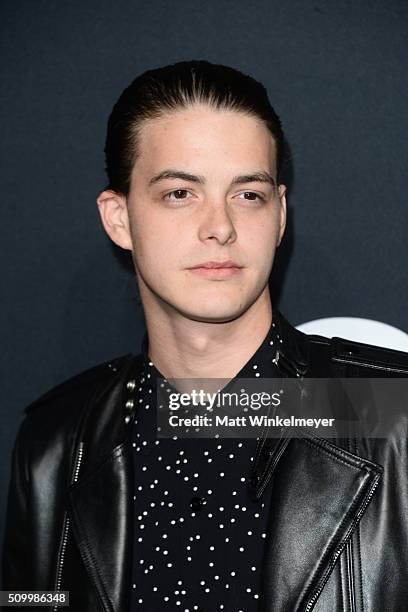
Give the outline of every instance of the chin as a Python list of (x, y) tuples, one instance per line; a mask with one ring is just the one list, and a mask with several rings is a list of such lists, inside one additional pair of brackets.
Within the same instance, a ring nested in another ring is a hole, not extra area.
[(223, 307), (214, 303), (211, 306), (209, 303), (208, 307), (203, 307), (202, 304), (196, 307), (189, 307), (185, 305), (179, 309), (186, 317), (192, 320), (203, 322), (216, 323), (225, 323), (237, 319), (244, 313), (247, 308), (242, 306), (241, 304), (235, 306)]

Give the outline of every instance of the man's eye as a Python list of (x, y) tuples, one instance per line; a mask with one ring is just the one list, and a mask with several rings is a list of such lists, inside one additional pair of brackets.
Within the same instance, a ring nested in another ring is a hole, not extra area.
[(257, 201), (264, 202), (265, 200), (263, 197), (258, 194), (254, 192), (247, 191), (240, 194), (240, 197), (249, 201)]
[(165, 199), (172, 201), (185, 199), (188, 196), (189, 192), (185, 189), (178, 189), (170, 192), (165, 195)]

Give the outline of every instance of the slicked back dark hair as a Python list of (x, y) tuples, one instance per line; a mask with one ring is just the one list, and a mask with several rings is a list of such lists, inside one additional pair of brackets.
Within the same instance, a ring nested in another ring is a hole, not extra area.
[(276, 146), (278, 178), (281, 168), (283, 149), (283, 133), (280, 120), (270, 103), (265, 87), (253, 78), (233, 68), (200, 60), (180, 62), (179, 63), (147, 71), (140, 75), (122, 92), (109, 117), (105, 149), (106, 170), (109, 182), (107, 188), (127, 196), (130, 189), (132, 169), (138, 155), (138, 134), (144, 120), (158, 118), (164, 114), (186, 108), (196, 103), (207, 104), (215, 109), (232, 110), (253, 116), (263, 121), (273, 136)]

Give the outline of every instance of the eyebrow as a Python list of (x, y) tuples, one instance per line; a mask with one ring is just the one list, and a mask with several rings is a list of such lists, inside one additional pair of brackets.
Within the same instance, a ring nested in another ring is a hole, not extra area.
[[(178, 179), (203, 184), (206, 182), (204, 177), (200, 175), (196, 175), (179, 170), (167, 169), (152, 177), (149, 182), (149, 186), (166, 179)], [(276, 187), (276, 180), (267, 172), (262, 171), (244, 175), (239, 175), (234, 177), (231, 182), (232, 185), (244, 184), (254, 182), (269, 183), (272, 187)]]

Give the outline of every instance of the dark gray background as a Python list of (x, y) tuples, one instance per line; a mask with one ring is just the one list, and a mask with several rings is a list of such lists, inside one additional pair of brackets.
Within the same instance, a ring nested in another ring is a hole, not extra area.
[(273, 299), (294, 325), (324, 316), (356, 316), (380, 320), (407, 331), (407, 202), (406, 187), (408, 115), (407, 106), (408, 43), (407, 2), (392, 0), (267, 1), (161, 2), (90, 1), (76, 2), (3, 0), (1, 7), (1, 225), (3, 252), (2, 278), (4, 319), (2, 349), (1, 466), (2, 497), (0, 519), (2, 526), (11, 448), (24, 407), (45, 390), (79, 371), (123, 353), (138, 352), (143, 329), (143, 318), (128, 258), (110, 245), (100, 223), (94, 198), (105, 183), (103, 149), (107, 116), (121, 91), (141, 70), (181, 60), (200, 58), (237, 67), (265, 83), (272, 102), (283, 121), (290, 146), (289, 183), (290, 220), (287, 238), (279, 256)]

